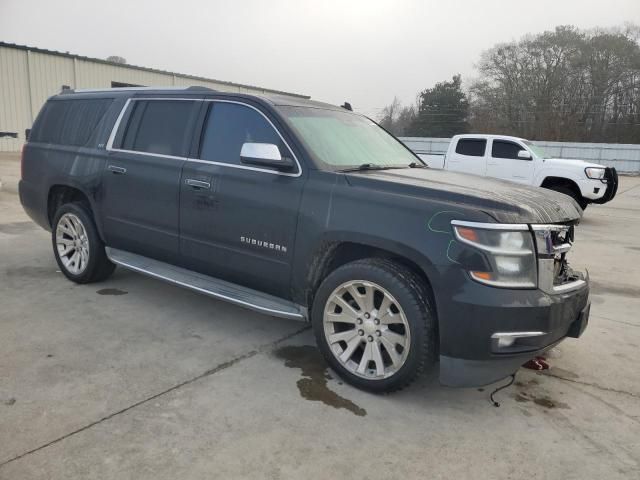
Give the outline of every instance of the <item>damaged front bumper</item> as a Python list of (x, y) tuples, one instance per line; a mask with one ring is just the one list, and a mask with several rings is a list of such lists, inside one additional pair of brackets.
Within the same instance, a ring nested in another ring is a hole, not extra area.
[[(478, 285), (455, 297), (452, 307), (460, 313), (459, 331), (467, 333), (463, 338), (458, 338), (454, 349), (445, 349), (440, 356), (440, 382), (444, 385), (458, 387), (476, 387), (496, 382), (516, 372), (522, 364), (552, 348), (567, 337), (577, 338), (583, 333), (588, 323), (590, 308), (588, 275), (580, 276), (581, 283), (568, 291), (550, 294), (539, 290), (500, 290)], [(445, 331), (445, 335), (450, 335), (450, 331)]]

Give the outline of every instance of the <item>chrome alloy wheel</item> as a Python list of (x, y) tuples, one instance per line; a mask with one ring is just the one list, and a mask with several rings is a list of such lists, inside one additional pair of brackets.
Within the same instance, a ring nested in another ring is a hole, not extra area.
[(67, 271), (74, 275), (80, 275), (86, 268), (89, 261), (89, 242), (86, 230), (80, 219), (75, 215), (71, 213), (65, 213), (59, 220), (56, 229), (56, 246), (59, 258)]
[(373, 282), (354, 280), (342, 284), (332, 292), (326, 303), (323, 316), (323, 321), (325, 337), (334, 356), (349, 372), (368, 380), (380, 380), (394, 375), (404, 364), (408, 356), (410, 345), (410, 328), (406, 317), (400, 305), (388, 291)]

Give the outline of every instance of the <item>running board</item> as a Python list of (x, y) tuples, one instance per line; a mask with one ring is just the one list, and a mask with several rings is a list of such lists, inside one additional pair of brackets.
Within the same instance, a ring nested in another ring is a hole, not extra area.
[(134, 271), (183, 287), (262, 313), (278, 317), (301, 320), (307, 320), (307, 309), (295, 303), (245, 287), (202, 274), (136, 254), (112, 248), (106, 247), (106, 255), (113, 263)]

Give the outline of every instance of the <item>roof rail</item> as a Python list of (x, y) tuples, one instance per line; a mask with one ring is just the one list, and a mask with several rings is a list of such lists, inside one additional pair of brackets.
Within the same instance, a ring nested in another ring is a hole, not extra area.
[(184, 90), (193, 91), (209, 91), (214, 92), (217, 91), (205, 86), (199, 86), (177, 87), (174, 86), (170, 87), (117, 87), (93, 89), (72, 89), (64, 88), (60, 93), (60, 95), (78, 93), (92, 93), (109, 92), (132, 91), (144, 91), (167, 90), (186, 91)]

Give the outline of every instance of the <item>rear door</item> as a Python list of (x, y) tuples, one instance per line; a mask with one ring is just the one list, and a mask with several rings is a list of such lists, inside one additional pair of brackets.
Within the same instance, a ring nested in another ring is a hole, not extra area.
[(189, 268), (219, 278), (285, 298), (289, 296), (289, 284), (299, 205), (304, 182), (299, 161), (293, 171), (283, 172), (265, 167), (249, 166), (240, 162), (240, 152), (244, 142), (253, 142), (275, 144), (283, 157), (296, 158), (289, 146), (266, 113), (254, 106), (240, 102), (224, 100), (205, 101), (202, 116), (200, 141), (193, 158), (188, 160), (183, 169), (180, 185), (180, 215), (181, 251)]
[(532, 159), (521, 159), (517, 157), (520, 150), (526, 150), (522, 145), (514, 141), (506, 140), (493, 139), (491, 144), (490, 155), (487, 164), (487, 175), (490, 176), (525, 184), (531, 184), (533, 179), (534, 167), (534, 163)]
[(458, 139), (453, 152), (447, 156), (445, 166), (447, 170), (456, 171), (484, 176), (486, 173), (486, 150), (487, 140), (482, 138), (461, 138)]
[(109, 246), (174, 263), (179, 260), (179, 193), (180, 177), (200, 102), (167, 98), (153, 99), (129, 99), (117, 129), (117, 133), (107, 146), (108, 157), (103, 177), (103, 196), (102, 203), (105, 238)]

